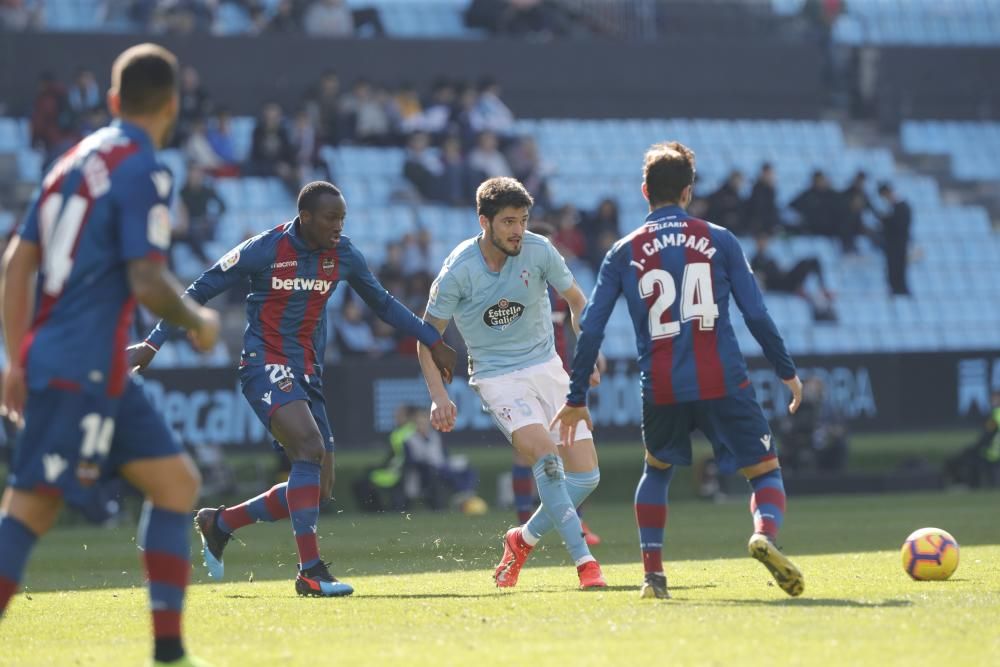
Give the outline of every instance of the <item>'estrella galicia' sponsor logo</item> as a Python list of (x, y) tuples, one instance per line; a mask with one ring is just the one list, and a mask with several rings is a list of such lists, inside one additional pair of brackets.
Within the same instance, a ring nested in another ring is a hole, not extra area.
[(496, 330), (501, 331), (520, 318), (524, 311), (524, 304), (505, 299), (500, 299), (498, 303), (488, 308), (483, 315), (483, 319), (486, 325)]

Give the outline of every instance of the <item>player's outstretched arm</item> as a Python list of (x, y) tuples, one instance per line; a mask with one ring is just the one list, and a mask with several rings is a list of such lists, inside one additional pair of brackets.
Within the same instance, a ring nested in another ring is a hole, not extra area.
[(735, 301), (743, 316), (748, 329), (761, 347), (765, 356), (774, 367), (779, 377), (791, 388), (796, 380), (796, 368), (780, 334), (764, 303), (763, 295), (737, 239), (727, 232), (721, 245), (726, 261), (726, 267)]
[[(581, 333), (581, 325), (582, 315), (586, 307), (588, 302), (586, 297), (576, 282), (574, 281), (572, 285), (565, 291), (560, 294), (567, 302), (570, 308), (571, 318), (571, 322), (574, 332), (578, 339)], [(601, 377), (601, 373), (606, 367), (606, 362), (602, 353), (598, 352), (597, 360), (590, 377), (590, 386), (594, 387), (600, 384)]]
[[(457, 418), (457, 407), (450, 399), (445, 386), (446, 381), (450, 383), (451, 376), (445, 377), (433, 355), (435, 350), (418, 341), (417, 349), (420, 366), (432, 401), (431, 412), (431, 423), (434, 428), (443, 432), (448, 432), (453, 429)], [(437, 318), (425, 313), (424, 320), (442, 335), (448, 325), (448, 320)], [(452, 353), (452, 364), (454, 363), (455, 351), (441, 342), (433, 348), (447, 347)]]
[(6, 369), (3, 376), (3, 390), (0, 411), (8, 416), (12, 422), (20, 424), (27, 393), (25, 374), (19, 355), (23, 340), (29, 328), (33, 306), (33, 277), (40, 263), (40, 251), (37, 243), (15, 236), (4, 254), (0, 276), (2, 283), (2, 311), (6, 361)]
[(181, 286), (173, 275), (162, 262), (145, 259), (136, 259), (129, 262), (128, 267), (129, 282), (133, 293), (138, 301), (152, 312), (171, 324), (187, 329), (193, 345), (200, 351), (209, 351), (216, 343), (219, 331), (219, 318), (216, 312), (181, 296)]

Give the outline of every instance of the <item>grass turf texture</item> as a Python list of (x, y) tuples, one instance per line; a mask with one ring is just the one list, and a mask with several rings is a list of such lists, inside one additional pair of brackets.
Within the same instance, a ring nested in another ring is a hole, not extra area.
[[(681, 501), (672, 505), (665, 551), (673, 601), (638, 600), (641, 571), (630, 505), (596, 504), (587, 510), (587, 520), (606, 540), (595, 550), (611, 587), (606, 592), (577, 592), (576, 574), (554, 534), (530, 558), (516, 590), (497, 591), (490, 577), (511, 514), (498, 512), (475, 518), (452, 514), (324, 516), (320, 528), (324, 557), (333, 559), (335, 573), (358, 588), (353, 598), (307, 600), (293, 595), (295, 556), (289, 523), (247, 527), (226, 551), (227, 583), (208, 582), (197, 556), (184, 624), (192, 650), (219, 665), (467, 665), (766, 664), (988, 665), (1000, 654), (1000, 533), (996, 521), (1000, 492), (792, 498), (781, 542), (806, 575), (804, 597), (791, 600), (774, 585), (763, 567), (745, 555), (751, 521), (743, 498), (720, 505)], [(0, 665), (141, 665), (149, 647), (147, 605), (131, 526), (122, 529), (62, 528), (46, 538), (36, 551), (27, 578), (27, 592), (18, 594), (0, 625)], [(947, 582), (912, 582), (901, 569), (899, 546), (912, 529), (933, 525), (953, 532), (962, 547), (959, 571)]]

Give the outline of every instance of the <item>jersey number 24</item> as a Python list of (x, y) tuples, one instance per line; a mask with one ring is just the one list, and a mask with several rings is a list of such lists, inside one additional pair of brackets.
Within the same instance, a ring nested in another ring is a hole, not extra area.
[(652, 297), (659, 285), (659, 296), (649, 307), (649, 325), (651, 339), (669, 338), (680, 334), (682, 322), (697, 320), (701, 331), (712, 330), (720, 312), (714, 300), (710, 263), (701, 263), (686, 264), (681, 286), (680, 321), (662, 321), (664, 312), (671, 308), (677, 298), (677, 291), (674, 279), (668, 271), (661, 269), (651, 270), (643, 274), (638, 284), (640, 295), (645, 299)]

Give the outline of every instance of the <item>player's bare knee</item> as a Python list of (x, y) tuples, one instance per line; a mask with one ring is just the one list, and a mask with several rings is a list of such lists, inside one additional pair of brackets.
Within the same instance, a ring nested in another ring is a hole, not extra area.
[(298, 461), (313, 463), (317, 465), (321, 465), (325, 454), (323, 439), (319, 432), (306, 435), (298, 439), (294, 446), (290, 448), (289, 457), (293, 462)]
[(780, 468), (779, 461), (775, 458), (767, 460), (740, 469), (740, 473), (748, 480), (753, 479), (767, 473)]
[(654, 457), (647, 451), (645, 454), (645, 461), (650, 467), (662, 470), (666, 470), (673, 465), (659, 460)]

